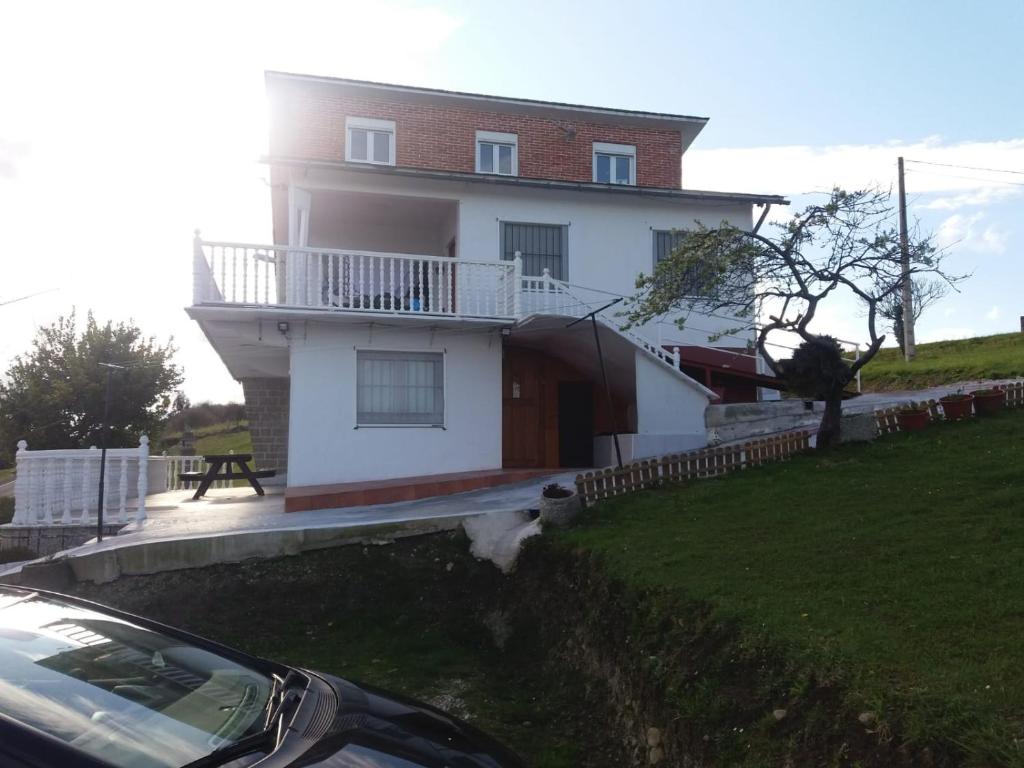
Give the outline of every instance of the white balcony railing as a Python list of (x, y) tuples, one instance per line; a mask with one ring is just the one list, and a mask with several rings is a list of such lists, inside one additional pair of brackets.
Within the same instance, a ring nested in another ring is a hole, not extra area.
[[(402, 254), (203, 241), (196, 237), (194, 257), (194, 303), (299, 308), (406, 315), (482, 318), (516, 321), (535, 313), (579, 318), (607, 303), (609, 294), (553, 279), (546, 268), (541, 276), (522, 275), (522, 259), (517, 255), (512, 261), (480, 261)], [(679, 369), (679, 350), (666, 351), (661, 345), (636, 332), (622, 329), (614, 316), (606, 312), (597, 315), (603, 324), (670, 367)]]
[(322, 309), (339, 311), (508, 319), (517, 317), (521, 261), (471, 261), (441, 257), (327, 249), (206, 242), (196, 239), (194, 261), (194, 304), (220, 304)]
[[(86, 525), (96, 522), (101, 454), (99, 449), (30, 451), (23, 439), (18, 444), (16, 456), (15, 511), (12, 522), (16, 525)], [(143, 436), (138, 447), (125, 449), (108, 449), (106, 455), (104, 510), (104, 519), (111, 523), (127, 523), (130, 515), (134, 521), (140, 523), (146, 519), (146, 496), (149, 491), (149, 439)]]

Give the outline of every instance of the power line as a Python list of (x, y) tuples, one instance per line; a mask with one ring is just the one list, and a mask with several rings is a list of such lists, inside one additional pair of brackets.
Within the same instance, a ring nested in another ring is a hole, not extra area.
[(950, 178), (954, 178), (977, 181), (992, 184), (999, 184), (1017, 186), (1024, 186), (1024, 182), (1018, 182), (999, 179), (976, 177), (957, 174), (945, 173), (938, 171), (933, 171), (917, 169), (909, 169), (908, 172), (921, 173), (928, 175), (932, 175)]
[(907, 159), (906, 162), (929, 165), (980, 171), (1000, 173), (1006, 173), (1020, 175), (1024, 175), (1024, 171), (1008, 169), (1002, 169), (945, 163)]

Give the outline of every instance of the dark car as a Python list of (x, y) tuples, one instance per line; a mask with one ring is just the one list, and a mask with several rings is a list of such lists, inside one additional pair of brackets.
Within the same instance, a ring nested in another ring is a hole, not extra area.
[(204, 768), (208, 766), (278, 768), (511, 768), (523, 765), (516, 756), (471, 726), (427, 705), (327, 675), (266, 661), (160, 624), (69, 596), (0, 585), (0, 766), (14, 768)]

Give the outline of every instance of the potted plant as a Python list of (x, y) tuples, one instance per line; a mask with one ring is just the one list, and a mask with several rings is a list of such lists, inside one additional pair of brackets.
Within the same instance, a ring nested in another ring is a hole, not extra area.
[(572, 523), (579, 514), (582, 509), (580, 499), (575, 489), (566, 488), (556, 483), (552, 483), (543, 488), (540, 503), (540, 519), (542, 523), (560, 527), (565, 527)]
[(950, 421), (966, 419), (971, 417), (972, 411), (973, 396), (969, 393), (963, 393), (961, 389), (956, 392), (939, 398), (946, 420)]
[(986, 389), (976, 390), (973, 394), (975, 410), (978, 415), (995, 415), (1001, 412), (1005, 405), (1006, 395), (1004, 390), (997, 388), (988, 388)]
[(897, 420), (899, 425), (900, 431), (919, 431), (923, 430), (927, 427), (930, 420), (930, 414), (927, 408), (911, 404), (900, 409), (897, 415)]

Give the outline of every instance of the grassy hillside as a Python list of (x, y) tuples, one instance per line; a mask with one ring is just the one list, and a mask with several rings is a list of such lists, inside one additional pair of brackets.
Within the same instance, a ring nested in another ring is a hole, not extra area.
[(862, 381), (865, 391), (881, 391), (903, 389), (918, 389), (966, 380), (1010, 378), (1024, 375), (1024, 333), (1010, 333), (959, 340), (945, 341), (918, 345), (918, 355), (912, 363), (905, 363), (898, 349), (884, 349), (862, 370)]
[[(192, 430), (195, 437), (195, 455), (214, 454), (225, 454), (230, 452), (241, 453), (251, 453), (252, 449), (251, 439), (246, 420), (222, 422)], [(170, 454), (177, 453), (180, 445), (181, 433), (170, 433), (165, 435), (162, 441), (162, 450), (166, 450)]]
[(1024, 765), (1024, 613), (1020, 606), (1020, 580), (1024, 535), (1020, 498), (1024, 489), (1019, 457), (1024, 412), (1007, 412), (1000, 416), (963, 423), (934, 423), (926, 432), (893, 434), (870, 444), (799, 457), (789, 462), (599, 503), (583, 526), (563, 534), (570, 545), (596, 552), (617, 577), (638, 588), (651, 588), (709, 605), (713, 615), (745, 627), (752, 645), (766, 641), (784, 651), (797, 668), (811, 669), (816, 679), (841, 679), (852, 693), (852, 711), (869, 711), (913, 741), (944, 744), (968, 756), (966, 765)]

